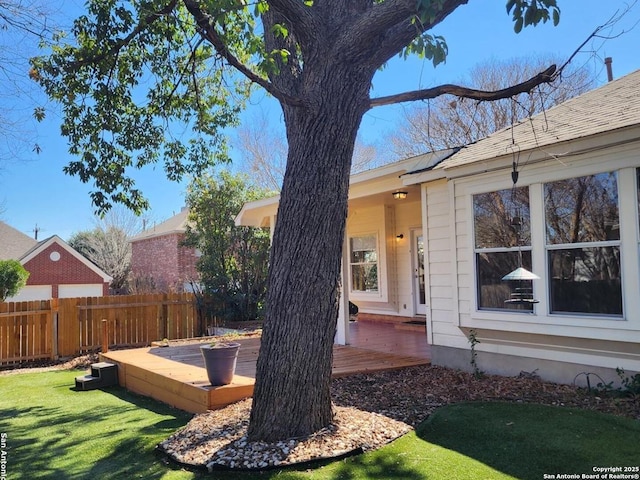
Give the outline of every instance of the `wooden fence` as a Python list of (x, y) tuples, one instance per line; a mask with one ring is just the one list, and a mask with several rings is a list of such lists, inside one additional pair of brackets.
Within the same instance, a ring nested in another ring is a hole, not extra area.
[(0, 365), (32, 360), (52, 358), (53, 346), (52, 336), (53, 330), (53, 313), (50, 306), (50, 301), (28, 301), (30, 302), (0, 303)]
[(10, 364), (39, 359), (54, 359), (98, 350), (103, 345), (103, 329), (106, 328), (108, 346), (145, 346), (156, 340), (187, 338), (198, 336), (202, 330), (193, 294), (179, 294), (163, 294), (55, 299), (43, 301), (0, 303), (0, 365)]

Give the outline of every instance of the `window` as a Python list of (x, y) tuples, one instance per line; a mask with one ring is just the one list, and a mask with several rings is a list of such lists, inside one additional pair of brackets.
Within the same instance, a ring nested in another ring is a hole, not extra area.
[[(506, 303), (511, 297), (513, 286), (501, 278), (521, 266), (531, 271), (531, 248), (529, 194), (528, 187), (520, 187), (513, 189), (509, 189), (473, 195), (474, 233), (474, 245), (477, 279), (477, 304), (479, 309), (514, 309), (532, 311), (534, 305)], [(520, 288), (532, 291), (532, 280), (518, 282)]]
[(617, 181), (617, 173), (603, 173), (594, 175), (552, 182), (544, 185), (544, 192), (546, 232), (546, 245), (549, 271), (550, 309), (552, 313), (576, 313), (622, 315), (622, 299), (620, 249), (620, 230)]
[(373, 233), (372, 235), (360, 236), (350, 238), (350, 259), (351, 281), (351, 292), (378, 292), (378, 266), (377, 243), (377, 236)]

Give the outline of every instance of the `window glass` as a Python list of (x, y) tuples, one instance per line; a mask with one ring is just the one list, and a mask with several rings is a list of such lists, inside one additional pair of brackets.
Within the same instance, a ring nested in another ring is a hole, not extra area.
[(512, 294), (525, 292), (532, 294), (532, 280), (508, 282), (501, 279), (520, 266), (531, 270), (531, 249), (529, 191), (528, 187), (519, 187), (514, 189), (509, 189), (473, 195), (474, 231), (474, 238), (477, 280), (477, 304), (479, 309), (533, 310), (533, 303), (515, 303), (508, 301), (513, 299)]
[(552, 182), (544, 184), (546, 233), (551, 313), (573, 313), (622, 315), (622, 295), (620, 257), (620, 230), (618, 202), (617, 175), (612, 172)]
[(617, 180), (616, 174), (612, 172), (558, 181), (544, 184), (547, 244), (565, 244), (603, 241), (620, 239)]
[(514, 247), (530, 244), (530, 229), (529, 192), (528, 187), (519, 187), (515, 189), (509, 189), (475, 195), (473, 199), (475, 248)]
[(549, 251), (549, 257), (552, 312), (584, 313), (618, 315), (622, 315), (622, 297), (620, 267), (620, 248), (613, 247), (561, 249)]
[(522, 255), (522, 265), (526, 270), (531, 270), (531, 251), (511, 252), (484, 252), (476, 254), (478, 281), (478, 304), (481, 309), (502, 309), (506, 308), (532, 311), (533, 307), (531, 303), (518, 304), (506, 302), (512, 297), (511, 293), (522, 291), (532, 292), (533, 285), (531, 280), (509, 282), (501, 280), (504, 276), (520, 266), (520, 255)]
[(366, 235), (368, 236), (350, 237), (350, 251), (351, 289), (355, 292), (378, 292), (378, 270), (377, 239), (377, 235)]

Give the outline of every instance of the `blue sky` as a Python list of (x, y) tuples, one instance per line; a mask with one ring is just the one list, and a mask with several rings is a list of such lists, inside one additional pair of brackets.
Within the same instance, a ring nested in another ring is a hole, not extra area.
[[(557, 0), (562, 11), (560, 24), (557, 28), (549, 24), (527, 29), (516, 36), (505, 8), (506, 0), (471, 0), (468, 5), (461, 7), (433, 32), (446, 38), (449, 48), (446, 64), (434, 68), (428, 61), (394, 59), (374, 79), (372, 96), (380, 96), (457, 81), (465, 76), (469, 69), (482, 62), (534, 55), (554, 54), (567, 59), (593, 31), (627, 6), (628, 2), (618, 1), (582, 0), (578, 1)], [(42, 238), (56, 234), (67, 240), (73, 232), (93, 228), (94, 218), (89, 193), (92, 187), (62, 173), (62, 169), (72, 158), (67, 152), (66, 139), (60, 136), (58, 119), (51, 111), (46, 121), (37, 125), (25, 119), (25, 133), (42, 147), (40, 155), (23, 149), (15, 160), (3, 160), (7, 155), (0, 156), (0, 219), (30, 236), (37, 224)], [(619, 77), (640, 68), (640, 24), (640, 5), (633, 5), (623, 20), (610, 29), (601, 31), (600, 36), (616, 36), (608, 39), (595, 38), (586, 45), (574, 60), (576, 65), (586, 65), (596, 74), (600, 85), (607, 80), (603, 59), (612, 56), (614, 76)], [(179, 211), (184, 203), (185, 182), (178, 184), (167, 181), (161, 167), (145, 169), (135, 174), (136, 182), (151, 202), (151, 210), (144, 215), (156, 222), (163, 221)], [(405, 107), (399, 105), (374, 109), (363, 118), (360, 134), (365, 143), (376, 143), (393, 130)], [(275, 123), (280, 121), (279, 106), (266, 96), (256, 95), (252, 104), (243, 117), (245, 121), (250, 121), (261, 110)], [(70, 9), (61, 11), (68, 17), (82, 2), (69, 0)]]

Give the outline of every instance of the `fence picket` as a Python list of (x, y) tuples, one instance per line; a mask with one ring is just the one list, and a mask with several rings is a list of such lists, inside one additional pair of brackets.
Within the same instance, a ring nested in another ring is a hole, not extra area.
[[(41, 359), (52, 359), (56, 356), (67, 357), (100, 349), (102, 345), (102, 319), (108, 319), (109, 335), (109, 346), (143, 346), (164, 338), (173, 339), (194, 337), (198, 335), (199, 320), (193, 294), (186, 293), (55, 299), (50, 301), (12, 302), (0, 303), (0, 366)], [(57, 312), (57, 327), (53, 323)]]

